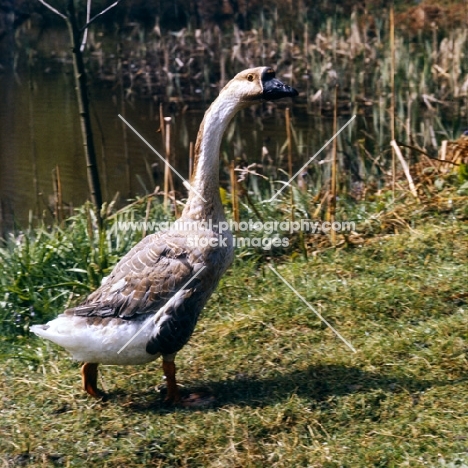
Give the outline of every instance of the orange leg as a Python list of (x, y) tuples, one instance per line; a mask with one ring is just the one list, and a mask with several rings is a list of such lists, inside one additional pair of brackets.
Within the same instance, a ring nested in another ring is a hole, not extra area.
[(167, 361), (163, 360), (162, 365), (164, 374), (166, 378), (167, 388), (167, 395), (165, 399), (166, 402), (173, 404), (179, 403), (181, 399), (176, 381), (176, 367), (174, 361)]
[(205, 407), (215, 402), (215, 398), (208, 393), (204, 392), (191, 394), (187, 397), (182, 398), (179, 391), (176, 381), (176, 367), (174, 361), (167, 361), (163, 359), (163, 363), (162, 363), (164, 374), (166, 378), (167, 388), (167, 395), (165, 399), (166, 402), (172, 404), (177, 404), (187, 408), (196, 408)]
[(97, 388), (98, 364), (96, 363), (84, 363), (81, 369), (82, 381), (84, 390), (93, 397), (98, 398), (103, 398), (107, 395), (103, 392)]

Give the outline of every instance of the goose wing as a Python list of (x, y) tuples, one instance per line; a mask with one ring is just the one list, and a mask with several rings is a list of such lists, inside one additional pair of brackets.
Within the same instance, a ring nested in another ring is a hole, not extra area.
[[(187, 240), (185, 236), (173, 231), (149, 235), (126, 254), (117, 264), (112, 272), (102, 285), (81, 304), (64, 312), (68, 315), (75, 315), (100, 318), (115, 317), (128, 320), (137, 318), (143, 314), (155, 313), (168, 302), (170, 298), (194, 276), (204, 265), (203, 255), (200, 250), (187, 246)], [(200, 285), (200, 279), (196, 278), (189, 285), (190, 290)]]

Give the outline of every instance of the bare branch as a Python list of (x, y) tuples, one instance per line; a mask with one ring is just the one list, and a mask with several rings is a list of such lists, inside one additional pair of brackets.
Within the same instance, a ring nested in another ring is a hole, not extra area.
[(81, 28), (81, 32), (82, 31), (88, 28), (91, 23), (92, 23), (98, 18), (106, 13), (111, 9), (118, 5), (119, 4), (121, 0), (118, 0), (106, 8), (96, 15), (90, 20)]
[[(85, 28), (81, 44), (80, 49), (81, 52), (83, 52), (85, 48), (87, 40), (88, 32), (88, 28)], [(87, 24), (86, 22), (87, 25), (90, 19), (91, 9), (91, 1), (93, 0), (88, 0), (87, 3), (86, 20)]]
[(67, 16), (60, 12), (50, 5), (43, 0), (38, 0), (39, 2), (56, 14), (65, 20), (67, 20)]
[(398, 141), (397, 142), (398, 145), (401, 146), (415, 150), (432, 160), (437, 161), (444, 163), (451, 164), (457, 166), (461, 164), (448, 160), (436, 158), (430, 155), (426, 152), (417, 147), (410, 145), (404, 144)]

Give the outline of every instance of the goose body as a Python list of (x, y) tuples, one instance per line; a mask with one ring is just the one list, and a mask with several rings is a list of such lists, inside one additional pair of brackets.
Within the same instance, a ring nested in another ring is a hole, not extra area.
[(200, 313), (224, 273), (232, 262), (234, 253), (232, 234), (228, 231), (219, 232), (218, 225), (225, 219), (219, 192), (219, 149), (225, 129), (237, 111), (257, 102), (297, 95), (297, 91), (276, 79), (274, 71), (268, 67), (259, 67), (245, 70), (234, 77), (223, 89), (218, 97), (206, 112), (198, 133), (195, 149), (194, 173), (190, 183), (191, 187), (187, 203), (175, 227), (149, 235), (134, 247), (119, 261), (100, 287), (81, 304), (66, 311), (45, 325), (35, 325), (30, 328), (35, 334), (50, 340), (67, 349), (75, 360), (84, 362), (82, 369), (83, 386), (88, 393), (99, 398), (104, 395), (97, 387), (97, 364), (123, 365), (144, 364), (162, 356), (164, 373), (167, 379), (168, 393), (167, 399), (173, 402), (180, 401), (175, 378), (174, 356), (186, 344), (193, 332)]
[[(223, 233), (221, 240), (215, 231), (203, 230), (168, 230), (147, 236), (121, 259), (100, 287), (78, 306), (67, 310), (46, 325), (36, 325), (31, 328), (33, 332), (52, 341), (68, 350), (77, 361), (117, 365), (142, 364), (150, 362), (162, 355), (169, 356), (180, 350), (191, 336), (200, 312), (233, 258), (232, 236), (230, 232)], [(198, 248), (195, 242), (197, 238), (210, 239), (215, 247)], [(180, 288), (203, 268), (202, 272), (184, 289)], [(217, 247), (218, 242), (225, 247)]]

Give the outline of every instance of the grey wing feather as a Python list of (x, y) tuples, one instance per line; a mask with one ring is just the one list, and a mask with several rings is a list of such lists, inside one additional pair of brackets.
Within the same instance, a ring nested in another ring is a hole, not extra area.
[(187, 343), (193, 332), (197, 322), (199, 314), (203, 304), (200, 304), (200, 297), (195, 288), (180, 291), (169, 301), (167, 309), (157, 320), (154, 330), (147, 343), (146, 350), (149, 354), (155, 354), (160, 353), (164, 355), (174, 354), (178, 351)]
[[(200, 313), (223, 273), (232, 260), (232, 251), (207, 247), (202, 251), (190, 245), (187, 236), (180, 232), (168, 231), (146, 237), (123, 257), (100, 288), (90, 295), (80, 306), (66, 310), (65, 314), (85, 316), (96, 322), (105, 317), (115, 317), (126, 320), (139, 319), (144, 314), (154, 314), (155, 325), (147, 343), (146, 351), (151, 354), (160, 353), (164, 355), (176, 353), (186, 344), (193, 332)], [(204, 237), (217, 237), (216, 233), (205, 231)], [(207, 268), (200, 272), (203, 267)]]
[(80, 305), (66, 311), (66, 314), (94, 317), (117, 317), (125, 319), (131, 319), (137, 315), (155, 312), (167, 302), (172, 295), (190, 279), (203, 264), (202, 253), (197, 249), (187, 248), (185, 236), (172, 232), (170, 234), (160, 233), (148, 236), (127, 253), (117, 264), (105, 282)]

